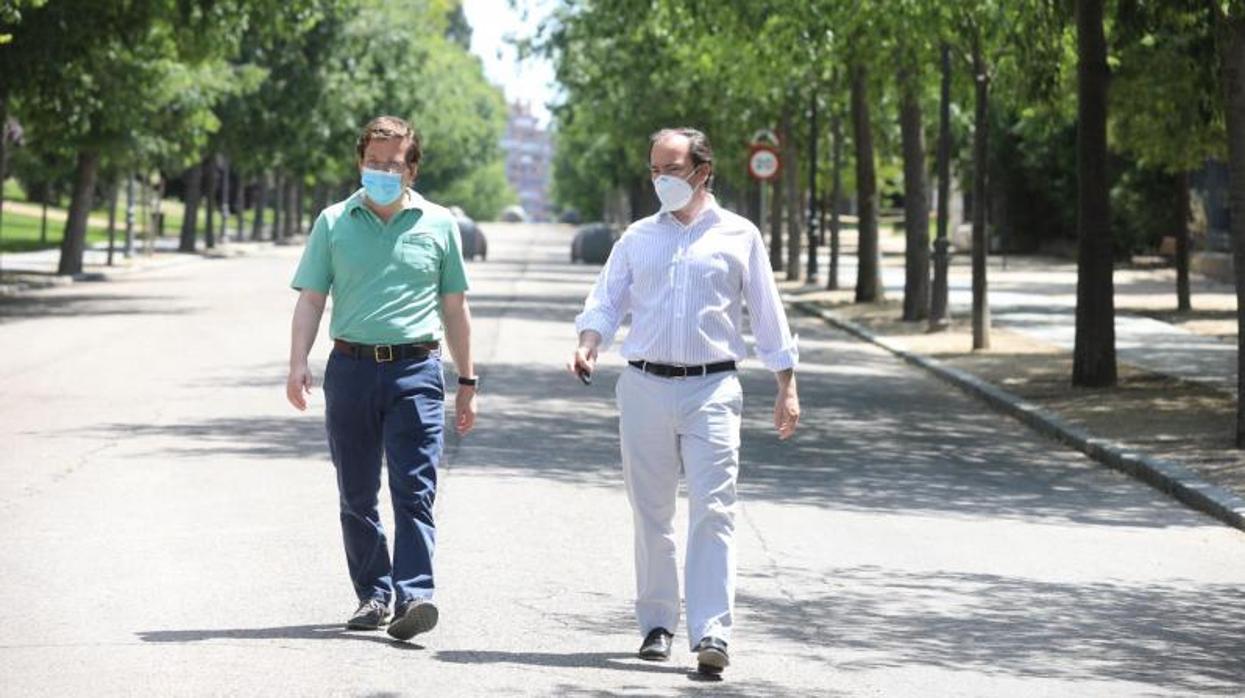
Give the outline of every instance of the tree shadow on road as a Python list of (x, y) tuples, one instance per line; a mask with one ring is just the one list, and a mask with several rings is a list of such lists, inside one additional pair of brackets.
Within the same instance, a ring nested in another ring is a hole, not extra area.
[[(841, 341), (805, 350), (800, 390), (804, 413), (799, 434), (789, 442), (779, 442), (770, 423), (775, 382), (764, 370), (752, 369), (741, 372), (746, 395), (740, 486), (744, 499), (807, 504), (851, 511), (875, 511), (1150, 527), (1206, 525), (1208, 519), (1187, 510), (1154, 491), (1036, 433), (921, 372), (853, 342)], [(620, 369), (603, 367), (590, 388), (552, 367), (509, 364), (493, 368), (478, 428), (456, 450), (452, 467), (463, 471), (549, 479), (615, 488), (621, 483), (613, 386)]]
[[(282, 458), (300, 458), (327, 461), (329, 457), (323, 418), (306, 415), (293, 415), (288, 417), (221, 417), (165, 424), (110, 423), (83, 430), (82, 433), (106, 439), (122, 436), (138, 455), (183, 458), (209, 458), (232, 457), (263, 459)], [(152, 444), (150, 450), (144, 450), (144, 442)]]
[(123, 294), (115, 293), (36, 293), (0, 298), (0, 324), (35, 318), (67, 318), (83, 316), (99, 317), (133, 315), (183, 315), (196, 309), (181, 304), (184, 299), (168, 297)]
[(788, 586), (812, 591), (795, 601), (785, 595), (767, 598), (740, 592), (738, 602), (767, 633), (854, 657), (834, 664), (842, 672), (908, 667), (917, 665), (997, 675), (1078, 680), (1132, 681), (1181, 692), (1225, 692), (1237, 695), (1245, 686), (1242, 659), (1245, 655), (1245, 590), (1229, 584), (1133, 584), (1121, 582), (1052, 582), (1002, 575), (946, 571), (912, 572), (872, 566), (818, 570), (784, 570)]

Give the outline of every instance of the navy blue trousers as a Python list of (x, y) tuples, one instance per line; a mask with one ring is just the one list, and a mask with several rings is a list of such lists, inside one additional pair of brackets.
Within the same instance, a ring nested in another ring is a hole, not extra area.
[[(435, 543), (434, 504), (438, 466), (443, 446), (444, 414), (444, 387), (441, 358), (435, 353), (423, 359), (378, 363), (369, 358), (352, 358), (334, 351), (325, 370), (326, 429), (340, 497), (340, 518), (349, 573), (359, 601), (376, 598), (388, 604), (396, 596), (397, 606), (431, 598), (435, 587), (432, 564)], [(392, 563), (378, 509), (382, 460), (388, 464), (388, 482), (395, 519), (395, 534)]]

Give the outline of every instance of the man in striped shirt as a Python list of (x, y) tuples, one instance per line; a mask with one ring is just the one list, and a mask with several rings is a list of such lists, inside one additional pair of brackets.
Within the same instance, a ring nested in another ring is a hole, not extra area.
[(760, 233), (750, 221), (718, 206), (709, 189), (713, 175), (713, 155), (706, 136), (693, 128), (659, 130), (650, 140), (650, 172), (662, 211), (632, 224), (615, 246), (575, 322), (579, 340), (570, 368), (585, 378), (594, 370), (598, 352), (608, 347), (627, 314), (632, 324), (620, 351), (630, 364), (616, 385), (624, 479), (635, 522), (636, 613), (643, 639), (638, 656), (653, 660), (667, 660), (680, 615), (680, 598), (673, 521), (680, 468), (686, 475), (690, 514), (685, 565), (685, 591), (688, 640), (702, 673), (717, 675), (729, 664), (727, 648), (733, 623), (736, 557), (733, 543), (742, 392), (734, 367), (746, 354), (741, 307), (746, 303), (757, 356), (778, 379), (773, 423), (781, 440), (794, 434), (800, 415), (794, 370), (798, 357)]

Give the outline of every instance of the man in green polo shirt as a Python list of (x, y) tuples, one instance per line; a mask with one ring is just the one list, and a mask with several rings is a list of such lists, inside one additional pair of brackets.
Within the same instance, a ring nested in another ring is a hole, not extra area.
[[(455, 428), (464, 435), (474, 426), (477, 383), (470, 348), (470, 315), (465, 296), (468, 287), (455, 219), (447, 209), (429, 202), (408, 187), (418, 174), (421, 152), (419, 136), (401, 119), (384, 115), (371, 121), (359, 135), (357, 153), (363, 188), (319, 214), (291, 285), (300, 292), (293, 317), (287, 399), (302, 411), (313, 382), (307, 361), (329, 295), (333, 300), (330, 333), (335, 343), (324, 376), (327, 433), (340, 496), (340, 515), (349, 573), (360, 604), (346, 627), (372, 631), (388, 623), (388, 634), (403, 640), (432, 629), (438, 621), (432, 560), (435, 543), (433, 508), (444, 427), (444, 395), (440, 343), (444, 339), (456, 366)], [(386, 462), (396, 527), (392, 562), (377, 508), (382, 459)]]

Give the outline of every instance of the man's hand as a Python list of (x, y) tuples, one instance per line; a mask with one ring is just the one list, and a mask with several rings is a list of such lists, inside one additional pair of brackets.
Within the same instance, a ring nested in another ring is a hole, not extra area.
[(592, 374), (595, 370), (596, 361), (598, 356), (597, 349), (601, 341), (601, 337), (596, 331), (586, 330), (580, 334), (579, 343), (572, 358), (567, 364), (568, 371), (573, 375), (578, 376), (582, 373)]
[(288, 401), (298, 410), (305, 411), (307, 406), (306, 396), (310, 394), (313, 382), (311, 373), (306, 363), (298, 365), (292, 365), (287, 378), (286, 392)]
[(800, 407), (794, 377), (790, 380), (780, 383), (774, 409), (774, 425), (779, 435), (780, 440), (785, 440), (793, 435), (798, 425), (800, 414)]
[(455, 396), (455, 424), (457, 432), (460, 436), (465, 435), (473, 429), (476, 418), (476, 386), (458, 385)]
[(580, 345), (576, 350), (572, 358), (567, 365), (568, 369), (572, 374), (578, 376), (582, 371), (590, 374), (594, 372), (597, 357), (597, 353), (596, 349)]

